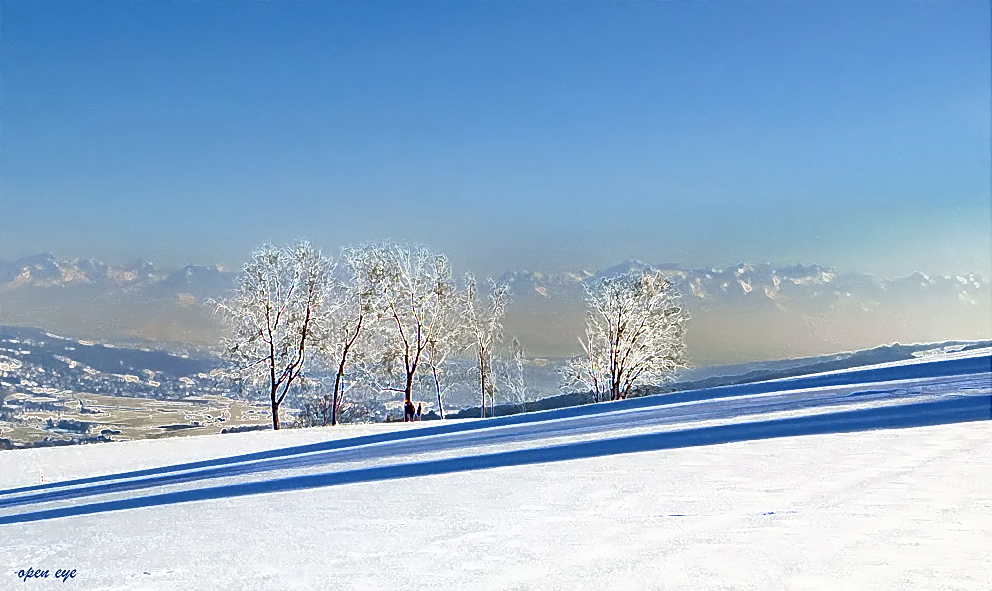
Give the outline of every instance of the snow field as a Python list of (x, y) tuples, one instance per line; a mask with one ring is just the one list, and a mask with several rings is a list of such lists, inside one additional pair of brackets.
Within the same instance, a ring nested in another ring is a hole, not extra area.
[[(992, 450), (992, 374), (980, 370), (989, 358), (980, 356), (976, 372), (950, 376), (946, 361), (929, 359), (908, 379), (811, 387), (801, 379), (777, 385), (784, 390), (747, 387), (722, 389), (482, 421), (380, 425), (183, 438), (0, 453), (0, 589), (25, 568), (76, 568), (79, 576), (68, 583), (82, 589), (712, 589), (835, 589), (839, 588), (992, 589), (992, 472), (988, 468)], [(38, 484), (35, 469), (64, 482), (25, 492), (10, 489)], [(174, 465), (177, 469), (152, 475), (117, 477), (113, 473)], [(180, 463), (214, 458), (212, 465), (189, 470)], [(273, 457), (258, 459), (238, 455), (280, 448)], [(891, 377), (892, 368), (876, 375), (862, 367), (849, 375)], [(67, 480), (101, 475), (108, 479), (84, 485)], [(204, 492), (219, 491), (212, 499), (178, 502)], [(299, 481), (306, 485), (272, 490), (267, 485)], [(48, 510), (77, 511), (61, 518), (39, 512)]]
[(817, 589), (862, 588), (981, 589), (991, 584), (992, 556), (987, 541), (992, 533), (992, 477), (987, 469), (992, 443), (988, 421), (940, 426), (752, 441), (422, 477), (146, 508), (0, 527), (0, 574), (34, 565), (63, 564), (80, 570), (75, 586), (87, 589), (451, 589), (554, 589)]

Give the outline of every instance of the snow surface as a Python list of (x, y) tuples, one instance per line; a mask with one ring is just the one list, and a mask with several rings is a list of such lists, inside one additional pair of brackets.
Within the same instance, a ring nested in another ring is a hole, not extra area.
[(20, 569), (78, 569), (65, 588), (96, 589), (836, 589), (841, 588), (992, 589), (992, 421), (992, 358), (983, 350), (802, 378), (719, 388), (494, 419), (247, 433), (0, 452), (0, 589), (64, 584), (54, 579), (19, 582)]

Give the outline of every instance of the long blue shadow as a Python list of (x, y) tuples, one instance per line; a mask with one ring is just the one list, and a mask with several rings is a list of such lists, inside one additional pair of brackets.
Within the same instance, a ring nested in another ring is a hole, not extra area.
[(378, 443), (468, 431), (493, 427), (584, 416), (600, 413), (728, 397), (851, 384), (975, 374), (992, 371), (992, 355), (918, 363), (891, 367), (871, 368), (835, 374), (806, 376), (773, 381), (710, 388), (637, 398), (620, 401), (515, 415), (477, 421), (452, 423), (403, 431), (362, 436), (173, 465), (44, 484), (0, 490), (0, 496), (17, 494), (59, 487), (75, 486), (176, 472), (353, 447)]
[[(890, 402), (919, 392), (897, 389), (891, 391), (879, 390), (841, 394), (828, 398), (789, 400), (781, 402), (767, 402), (739, 407), (726, 406), (698, 410), (691, 406), (673, 406), (649, 407), (638, 411), (656, 413), (648, 420), (628, 413), (610, 414), (606, 420), (600, 419), (594, 428), (569, 422), (543, 423), (545, 428), (528, 432), (510, 431), (504, 428), (450, 435), (432, 440), (427, 450), (424, 439), (380, 444), (373, 453), (375, 458), (381, 459), (425, 451), (444, 451), (471, 446), (499, 444), (505, 442), (521, 442), (573, 433), (577, 429), (583, 433), (612, 430), (621, 427), (668, 424), (677, 421), (712, 420), (775, 412), (794, 411), (814, 407), (822, 408), (849, 402), (851, 397), (865, 398), (874, 395), (885, 395)], [(342, 449), (206, 468), (151, 476), (135, 479), (119, 480), (4, 497), (0, 497), (0, 510), (16, 507), (132, 491), (220, 478), (226, 478), (275, 470), (310, 468), (321, 465), (369, 459), (370, 447), (350, 447)], [(713, 404), (716, 400), (705, 400), (700, 404)]]
[(196, 489), (10, 515), (0, 517), (0, 525), (46, 520), (65, 517), (205, 500), (308, 489), (346, 484), (452, 473), (500, 467), (517, 466), (640, 452), (691, 447), (761, 439), (882, 429), (904, 428), (992, 419), (992, 396), (969, 396), (955, 399), (758, 422), (638, 435), (558, 445), (539, 448), (358, 469)]

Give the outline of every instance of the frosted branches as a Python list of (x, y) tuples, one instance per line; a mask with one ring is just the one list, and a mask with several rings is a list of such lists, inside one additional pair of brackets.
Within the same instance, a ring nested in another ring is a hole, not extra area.
[(670, 283), (659, 273), (629, 273), (600, 280), (586, 287), (587, 317), (585, 340), (580, 340), (585, 354), (573, 359), (569, 369), (571, 381), (591, 389), (596, 401), (624, 399), (638, 386), (659, 384), (669, 380), (674, 370), (686, 364), (684, 338), (687, 315)]
[[(252, 391), (264, 392), (272, 412), (273, 428), (279, 429), (279, 409), (290, 393), (308, 392), (299, 416), (301, 425), (336, 425), (345, 410), (348, 420), (374, 420), (385, 415), (383, 400), (401, 396), (408, 418), (415, 390), (437, 400), (437, 412), (444, 418), (444, 394), (455, 382), (468, 378), (473, 368), (452, 358), (473, 355), (483, 418), (491, 414), (498, 393), (521, 405), (533, 394), (524, 378), (525, 359), (522, 346), (514, 340), (506, 360), (496, 359), (503, 337), (503, 321), (510, 298), (508, 286), (490, 281), (482, 294), (473, 274), (466, 274), (462, 290), (456, 286), (447, 257), (425, 247), (385, 241), (345, 249), (336, 263), (304, 240), (289, 246), (262, 245), (255, 250), (239, 276), (232, 297), (214, 305), (230, 329), (224, 345), (229, 364), (227, 376)], [(684, 336), (686, 315), (673, 289), (660, 274), (649, 273), (615, 276), (585, 286), (588, 314), (582, 354), (569, 364), (571, 383), (591, 388), (597, 400), (625, 399), (637, 386), (661, 383), (685, 362)]]
[(310, 359), (311, 348), (320, 340), (324, 302), (329, 288), (331, 262), (305, 240), (290, 246), (276, 246), (266, 243), (255, 250), (237, 281), (233, 297), (214, 305), (231, 329), (231, 335), (224, 340), (225, 351), (231, 364), (229, 370), (232, 377), (252, 387), (261, 387), (267, 391), (272, 413), (273, 429), (279, 429), (279, 408), (294, 382), (302, 381)]
[(502, 340), (503, 334), (502, 322), (509, 299), (508, 286), (490, 281), (490, 290), (488, 302), (483, 302), (478, 298), (476, 281), (472, 273), (465, 276), (466, 290), (463, 304), (464, 310), (464, 322), (470, 341), (470, 346), (475, 348), (481, 396), (481, 416), (485, 419), (487, 399), (493, 407), (495, 400), (495, 388), (493, 366), (493, 347)]

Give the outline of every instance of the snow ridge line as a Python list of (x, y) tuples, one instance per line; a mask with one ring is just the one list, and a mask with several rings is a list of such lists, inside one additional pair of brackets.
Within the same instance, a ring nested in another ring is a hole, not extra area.
[[(631, 410), (616, 411), (581, 417), (491, 428), (478, 431), (424, 437), (258, 461), (78, 487), (71, 487), (0, 498), (0, 509), (175, 485), (204, 480), (223, 479), (269, 471), (283, 471), (325, 465), (386, 459), (392, 457), (436, 453), (475, 446), (525, 443), (541, 439), (584, 436), (618, 429), (630, 430), (681, 424), (733, 420), (748, 416), (780, 414), (825, 407), (880, 405), (933, 399), (922, 391), (929, 386), (912, 380), (912, 389), (897, 387), (886, 390), (860, 390), (855, 387), (833, 388), (840, 391), (821, 390), (755, 395), (730, 399), (714, 399), (693, 403), (682, 403)], [(931, 385), (942, 389), (976, 383), (972, 377), (957, 384), (945, 380)], [(943, 397), (962, 395), (940, 392)], [(750, 398), (750, 404), (741, 405), (745, 398)]]
[(598, 457), (612, 455), (764, 439), (879, 429), (907, 428), (992, 419), (992, 395), (958, 397), (937, 401), (813, 415), (793, 418), (636, 435), (501, 452), (355, 469), (193, 489), (0, 516), (0, 525), (38, 521), (66, 517), (195, 501), (299, 490), (354, 483), (433, 475)]
[(475, 421), (469, 421), (412, 429), (406, 431), (368, 435), (173, 465), (79, 479), (0, 490), (0, 497), (54, 488), (79, 486), (101, 482), (115, 481), (286, 457), (409, 439), (496, 427), (579, 417), (598, 414), (714, 399), (822, 387), (992, 372), (992, 356), (984, 348), (979, 354), (933, 360), (929, 358), (895, 365), (886, 364), (836, 372), (677, 392), (619, 401), (514, 415)]

